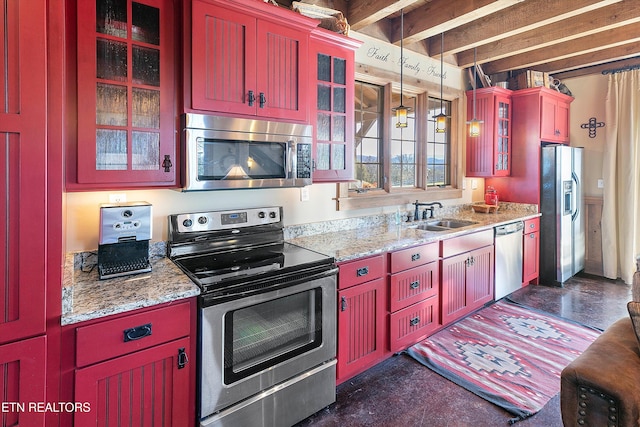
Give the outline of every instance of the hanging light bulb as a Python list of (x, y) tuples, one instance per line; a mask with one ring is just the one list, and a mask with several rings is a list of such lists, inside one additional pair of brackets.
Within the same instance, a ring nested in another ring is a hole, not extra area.
[(435, 133), (445, 133), (446, 131), (447, 116), (444, 114), (443, 101), (443, 58), (444, 54), (443, 51), (444, 45), (443, 41), (444, 37), (444, 33), (441, 33), (441, 52), (440, 50), (441, 58), (441, 65), (440, 74), (441, 78), (440, 91), (440, 114), (433, 117), (436, 121), (436, 126)]
[(396, 128), (406, 128), (408, 124), (407, 122), (408, 112), (410, 111), (410, 107), (405, 107), (403, 104), (403, 70), (404, 66), (403, 45), (403, 33), (404, 29), (403, 18), (403, 9), (401, 9), (401, 37), (400, 44), (401, 52), (400, 65), (401, 69), (400, 76), (400, 105), (392, 110), (396, 115)]
[(466, 122), (469, 126), (469, 137), (476, 137), (480, 135), (480, 124), (484, 122), (476, 119), (476, 88), (477, 84), (476, 77), (476, 49), (474, 46), (474, 55), (473, 78), (473, 120)]

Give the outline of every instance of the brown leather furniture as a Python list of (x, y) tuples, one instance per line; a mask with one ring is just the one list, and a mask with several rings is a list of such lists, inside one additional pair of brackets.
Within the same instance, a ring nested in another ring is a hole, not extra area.
[(630, 317), (626, 317), (617, 321), (603, 332), (586, 350), (561, 372), (561, 409), (564, 426), (627, 427), (640, 426), (640, 348)]

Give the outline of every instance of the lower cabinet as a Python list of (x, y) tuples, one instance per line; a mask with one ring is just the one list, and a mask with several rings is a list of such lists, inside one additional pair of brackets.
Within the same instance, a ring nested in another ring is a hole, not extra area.
[(434, 331), (440, 326), (439, 311), (439, 279), (438, 248), (437, 243), (433, 243), (389, 253), (390, 269), (389, 283), (390, 313), (389, 329), (390, 351), (395, 352), (403, 350), (424, 338)]
[(539, 252), (540, 248), (539, 225), (539, 217), (525, 221), (523, 239), (523, 287), (533, 282), (536, 283), (539, 275)]
[(472, 312), (494, 299), (494, 259), (493, 230), (487, 230), (441, 241), (441, 287), (440, 291), (441, 309), (441, 321), (444, 326)]
[(107, 320), (87, 322), (73, 326), (75, 340), (74, 387), (73, 400), (82, 404), (82, 408), (74, 412), (73, 419), (74, 426), (133, 425), (176, 426), (195, 425), (195, 360), (191, 336), (195, 317), (195, 302), (180, 302), (150, 310), (136, 311)]
[(45, 395), (46, 339), (45, 335), (11, 343), (0, 345), (0, 383), (4, 384), (3, 394), (0, 400), (2, 404), (2, 415), (0, 419), (2, 426), (45, 426), (46, 399)]
[(388, 352), (386, 348), (387, 336), (387, 306), (388, 296), (385, 272), (385, 260), (383, 254), (339, 265), (338, 288), (338, 327), (337, 356), (337, 380), (338, 384), (373, 366), (384, 359)]

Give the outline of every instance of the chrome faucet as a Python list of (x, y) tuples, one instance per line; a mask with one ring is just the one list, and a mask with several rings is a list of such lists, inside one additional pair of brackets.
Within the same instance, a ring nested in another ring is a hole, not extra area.
[[(420, 219), (419, 212), (419, 207), (422, 206), (429, 206), (429, 208), (426, 208), (423, 212), (422, 219), (426, 219), (430, 217), (433, 217), (434, 208), (436, 205), (441, 208), (444, 206), (439, 202), (422, 203), (417, 200), (413, 204), (415, 205), (414, 220), (416, 221)], [(430, 215), (427, 215), (427, 212), (430, 212)]]

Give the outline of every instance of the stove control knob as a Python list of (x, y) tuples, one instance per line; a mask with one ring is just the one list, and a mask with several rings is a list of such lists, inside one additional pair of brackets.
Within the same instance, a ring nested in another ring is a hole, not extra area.
[(193, 225), (193, 221), (190, 219), (185, 219), (183, 222), (183, 226), (188, 228), (192, 226)]
[(277, 218), (276, 217), (276, 212), (274, 211), (272, 211), (269, 213), (269, 217), (273, 219)]
[(206, 224), (208, 221), (207, 217), (202, 216), (198, 218), (198, 223), (202, 225)]
[(258, 213), (258, 217), (262, 219), (265, 218), (265, 212), (261, 211)]

